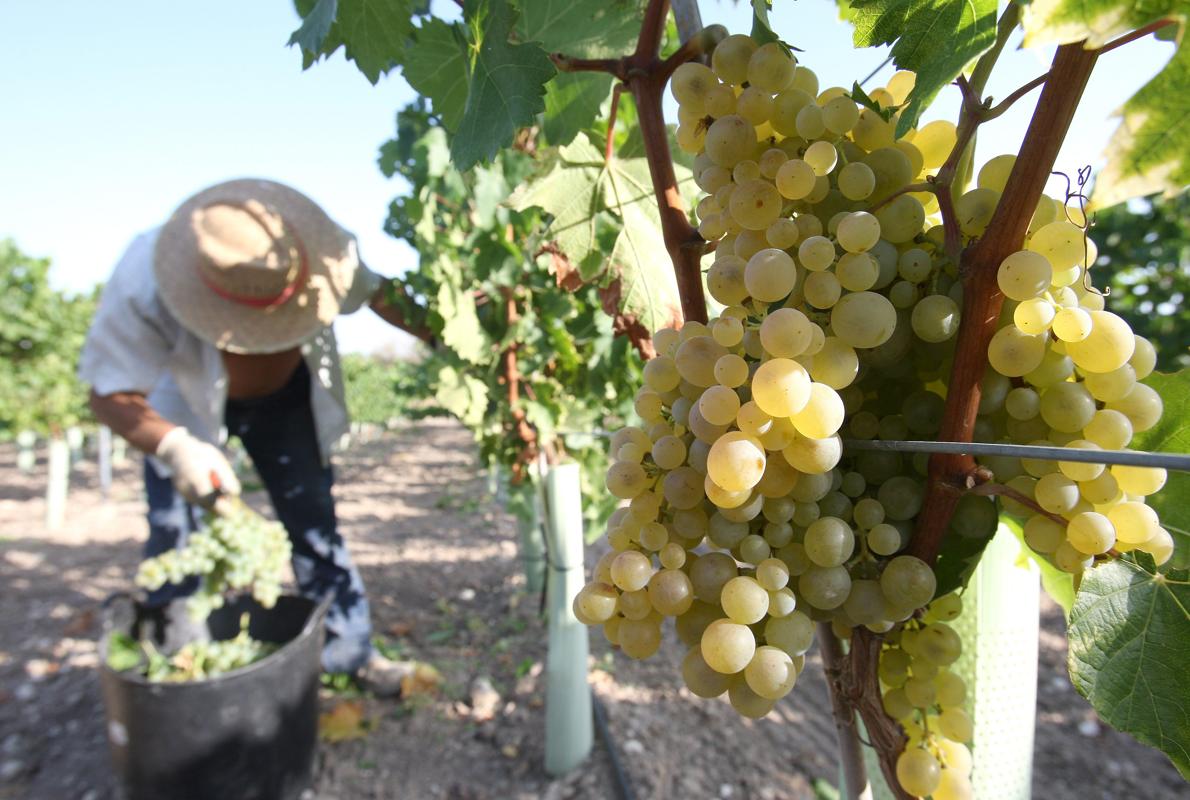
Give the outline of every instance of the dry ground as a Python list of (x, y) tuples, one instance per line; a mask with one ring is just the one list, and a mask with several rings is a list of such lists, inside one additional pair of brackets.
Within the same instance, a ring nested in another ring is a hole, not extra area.
[[(467, 432), (452, 423), (428, 420), (352, 449), (339, 459), (337, 496), (342, 527), (369, 587), (377, 633), (396, 650), (437, 665), (447, 680), (437, 699), (409, 704), (365, 701), (376, 727), (365, 739), (321, 746), (312, 798), (319, 800), (397, 799), (512, 800), (618, 797), (611, 761), (599, 741), (590, 762), (563, 779), (551, 780), (543, 773), (543, 626), (536, 616), (538, 599), (525, 596), (516, 560), (515, 531), (510, 518), (491, 502)], [(0, 799), (103, 800), (117, 797), (109, 766), (95, 667), (98, 605), (108, 593), (127, 588), (145, 532), (137, 462), (119, 468), (112, 499), (100, 499), (93, 465), (84, 461), (75, 472), (66, 525), (55, 533), (43, 529), (44, 462), (29, 476), (17, 472), (13, 449), (4, 448), (0, 461)], [(833, 777), (833, 738), (820, 670), (813, 662), (792, 698), (761, 722), (742, 721), (722, 702), (700, 701), (679, 687), (677, 643), (667, 643), (661, 658), (642, 665), (610, 652), (601, 636), (594, 635), (592, 678), (637, 799), (813, 798), (813, 781)], [(1049, 603), (1044, 609), (1034, 790), (1038, 799), (1186, 798), (1186, 787), (1162, 755), (1100, 725), (1065, 677), (1061, 614)], [(484, 677), (499, 696), (492, 719), (477, 719), (472, 689)], [(327, 692), (327, 708), (344, 699)]]

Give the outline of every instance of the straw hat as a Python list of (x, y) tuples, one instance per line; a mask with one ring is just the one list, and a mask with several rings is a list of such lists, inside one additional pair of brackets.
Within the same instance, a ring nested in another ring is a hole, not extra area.
[(269, 353), (291, 348), (305, 341), (333, 322), (358, 270), (359, 261), (355, 240), (310, 199), (283, 184), (261, 179), (239, 179), (209, 187), (184, 202), (159, 231), (154, 256), (154, 270), (159, 297), (184, 327), (222, 350), (238, 353)]

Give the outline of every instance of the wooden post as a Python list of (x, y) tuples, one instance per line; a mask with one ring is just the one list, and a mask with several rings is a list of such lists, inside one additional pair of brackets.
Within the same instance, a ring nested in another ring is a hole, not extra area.
[(46, 498), (46, 527), (51, 530), (59, 529), (64, 520), (70, 470), (70, 447), (64, 438), (51, 438), (49, 442), (48, 475)]
[(97, 441), (98, 445), (98, 469), (101, 495), (105, 500), (110, 497), (112, 478), (112, 449), (113, 439), (111, 429), (104, 425), (100, 425), (98, 431)]
[(546, 494), (550, 563), (547, 590), (549, 642), (546, 671), (547, 693), (546, 701), (545, 768), (550, 775), (561, 775), (581, 764), (590, 753), (593, 742), (593, 725), (591, 693), (588, 681), (588, 630), (573, 614), (572, 603), (583, 583), (583, 522), (581, 508), (580, 469), (577, 463), (553, 466), (546, 475)]

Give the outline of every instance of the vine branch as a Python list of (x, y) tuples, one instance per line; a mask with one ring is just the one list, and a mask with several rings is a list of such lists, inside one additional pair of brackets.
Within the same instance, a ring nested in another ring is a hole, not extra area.
[[(995, 280), (1000, 262), (1022, 246), (1027, 229), (1100, 51), (1084, 49), (1082, 42), (1058, 47), (1047, 80), (1005, 189), (984, 235), (961, 254), (960, 269), (964, 282), (963, 307), (955, 357), (938, 440), (971, 442), (981, 394), (980, 384), (987, 365), (987, 352), (1004, 299)], [(972, 481), (976, 465), (972, 455), (935, 455), (930, 458), (928, 489), (908, 553), (932, 564), (959, 499)], [(972, 134), (979, 123), (964, 110), (964, 122)]]
[(1043, 508), (1032, 498), (1008, 485), (994, 482), (988, 482), (970, 489), (971, 493), (983, 496), (1001, 496), (1009, 498), (1021, 505), (1028, 507), (1037, 513), (1064, 527), (1068, 524), (1068, 520), (1057, 514), (1050, 512)]
[[(507, 386), (507, 394), (514, 431), (524, 444), (518, 463), (531, 463), (538, 451), (538, 439), (536, 431), (527, 420), (525, 412), (519, 403), (520, 379), (517, 360), (517, 343), (514, 338), (505, 350), (503, 356), (503, 376)], [(505, 322), (510, 329), (519, 321), (520, 317), (512, 287), (502, 287), (501, 292), (505, 305)]]
[(819, 622), (817, 626), (817, 635), (831, 701), (838, 742), (840, 763), (842, 771), (843, 784), (840, 788), (841, 797), (847, 800), (871, 800), (872, 795), (862, 751), (856, 723), (854, 705), (845, 690), (844, 673), (848, 662), (839, 640), (835, 635), (829, 622)]

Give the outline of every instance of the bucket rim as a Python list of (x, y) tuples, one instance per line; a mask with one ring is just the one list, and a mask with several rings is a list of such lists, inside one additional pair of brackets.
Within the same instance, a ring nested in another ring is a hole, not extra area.
[(306, 601), (312, 604), (311, 612), (298, 634), (267, 655), (253, 662), (220, 675), (196, 680), (176, 681), (151, 681), (137, 670), (116, 671), (107, 664), (107, 650), (113, 630), (106, 630), (100, 640), (99, 645), (100, 652), (99, 667), (101, 674), (108, 675), (121, 681), (147, 687), (157, 687), (174, 690), (207, 688), (211, 685), (250, 677), (256, 672), (268, 665), (288, 647), (298, 641), (309, 637), (322, 622), (333, 599), (329, 594), (318, 601), (298, 594), (284, 594), (280, 596)]

